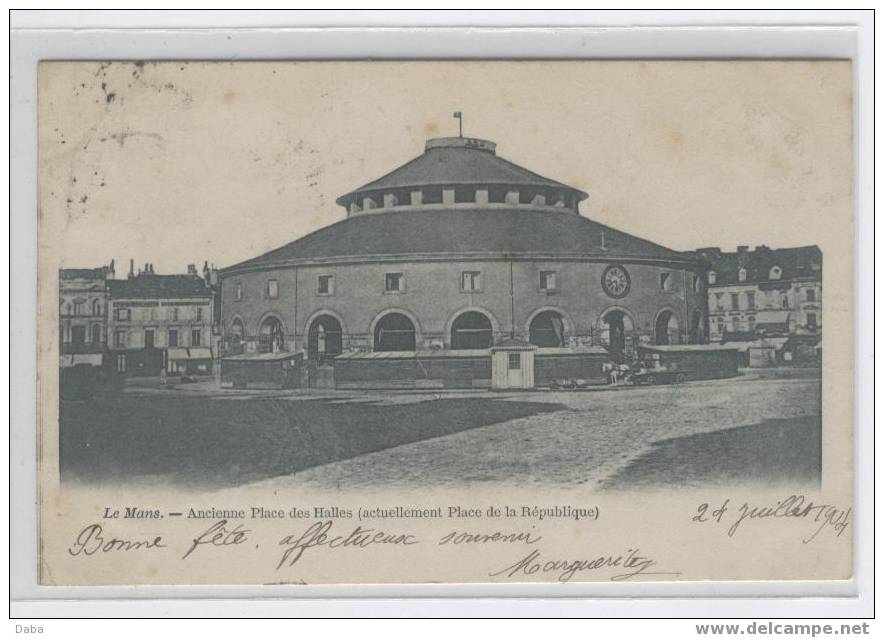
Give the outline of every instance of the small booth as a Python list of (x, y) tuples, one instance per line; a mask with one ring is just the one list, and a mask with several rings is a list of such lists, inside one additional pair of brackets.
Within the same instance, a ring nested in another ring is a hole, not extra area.
[(732, 345), (738, 348), (741, 354), (741, 360), (740, 365), (744, 367), (756, 368), (773, 367), (777, 365), (781, 350), (787, 339), (782, 337), (770, 337), (772, 338), (759, 339), (751, 341), (741, 342), (736, 342), (727, 345)]
[(492, 347), (491, 351), (492, 365), (492, 389), (496, 390), (517, 389), (530, 389), (534, 387), (534, 371), (536, 346), (517, 339), (507, 339)]
[(188, 348), (178, 347), (173, 347), (167, 349), (167, 355), (166, 368), (167, 372), (173, 375), (208, 375), (212, 373), (213, 360), (211, 349), (207, 347), (192, 347)]
[(784, 365), (807, 366), (818, 366), (821, 362), (821, 339), (819, 335), (792, 335), (786, 341), (782, 347), (778, 352), (778, 360)]
[(243, 354), (226, 357), (221, 360), (221, 387), (226, 388), (249, 389), (272, 389), (295, 388), (300, 387), (302, 374), (301, 369), (303, 362), (303, 352), (272, 352), (270, 353), (253, 353)]

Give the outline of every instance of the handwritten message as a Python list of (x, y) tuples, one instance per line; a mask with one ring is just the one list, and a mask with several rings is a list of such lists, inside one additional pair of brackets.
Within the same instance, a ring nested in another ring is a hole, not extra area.
[[(653, 577), (676, 578), (679, 571), (660, 569), (657, 560), (636, 547), (624, 547), (611, 551), (595, 546), (586, 534), (565, 553), (555, 544), (548, 543), (537, 526), (561, 523), (595, 524), (601, 516), (598, 505), (562, 504), (507, 504), (480, 506), (455, 505), (428, 507), (406, 505), (357, 507), (353, 508), (332, 506), (273, 508), (258, 506), (247, 508), (188, 508), (177, 513), (147, 506), (102, 507), (102, 521), (88, 523), (76, 534), (66, 552), (79, 560), (107, 554), (161, 553), (191, 562), (204, 554), (222, 552), (233, 560), (243, 558), (230, 553), (244, 552), (254, 555), (287, 582), (305, 582), (291, 579), (305, 561), (341, 553), (370, 552), (389, 547), (407, 553), (417, 546), (447, 552), (473, 550), (483, 555), (482, 548), (501, 547), (523, 548), (521, 552), (488, 552), (487, 564), (475, 561), (483, 580), (555, 580), (566, 582), (591, 571), (614, 582)], [(140, 534), (124, 534), (119, 526), (127, 521), (161, 520), (169, 517), (190, 523), (204, 522), (197, 533), (185, 537), (177, 532), (143, 538)], [(412, 530), (408, 524), (415, 520), (456, 522), (454, 527), (431, 533)], [(263, 521), (283, 521), (287, 530), (280, 535), (278, 526), (266, 527)], [(479, 521), (500, 523), (472, 528), (471, 523)]]

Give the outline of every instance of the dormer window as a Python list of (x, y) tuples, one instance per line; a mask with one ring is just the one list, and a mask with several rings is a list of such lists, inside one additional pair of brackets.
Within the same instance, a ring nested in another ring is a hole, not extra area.
[(740, 268), (738, 274), (738, 281), (741, 282), (745, 282), (747, 278), (747, 270), (744, 268)]
[(491, 203), (503, 203), (506, 201), (507, 189), (504, 187), (491, 187), (488, 191), (488, 201)]
[(779, 266), (773, 266), (769, 272), (769, 280), (781, 280), (782, 271)]
[(456, 187), (454, 190), (454, 199), (455, 203), (475, 203), (477, 199), (476, 189), (471, 187)]
[(715, 271), (709, 271), (708, 274), (708, 283), (713, 286), (716, 282), (717, 274)]
[(443, 189), (431, 187), (423, 190), (422, 204), (439, 204), (443, 203)]

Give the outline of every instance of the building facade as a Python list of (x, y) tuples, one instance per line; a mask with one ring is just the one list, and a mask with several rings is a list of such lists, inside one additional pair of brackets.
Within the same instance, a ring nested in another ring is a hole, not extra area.
[(225, 352), (236, 353), (305, 352), (308, 360), (319, 361), (347, 352), (396, 352), (454, 350), (486, 350), (505, 339), (523, 340), (540, 349), (605, 346), (615, 358), (628, 356), (639, 343), (701, 343), (706, 341), (706, 262), (696, 254), (678, 252), (589, 220), (579, 213), (579, 203), (589, 196), (582, 191), (541, 176), (497, 156), (495, 143), (471, 138), (429, 139), (423, 154), (390, 173), (337, 199), (347, 212), (347, 218), (255, 258), (221, 270), (221, 320)]
[(72, 366), (82, 362), (100, 366), (107, 344), (107, 320), (108, 298), (107, 280), (114, 278), (114, 265), (112, 261), (109, 267), (65, 269), (59, 270), (59, 331), (61, 362), (62, 367)]
[(108, 318), (109, 352), (116, 372), (138, 376), (159, 374), (163, 369), (172, 374), (208, 374), (212, 372), (213, 358), (214, 291), (208, 280), (197, 276), (195, 266), (190, 266), (186, 275), (155, 275), (152, 264), (147, 264), (137, 275), (131, 266), (128, 279), (108, 280), (109, 297)]
[(822, 330), (822, 254), (817, 246), (780, 249), (758, 246), (753, 250), (741, 245), (736, 252), (726, 253), (717, 248), (703, 248), (696, 252), (710, 262), (710, 269), (707, 275), (710, 339), (717, 342), (748, 340), (769, 337), (801, 336), (809, 340), (818, 339)]

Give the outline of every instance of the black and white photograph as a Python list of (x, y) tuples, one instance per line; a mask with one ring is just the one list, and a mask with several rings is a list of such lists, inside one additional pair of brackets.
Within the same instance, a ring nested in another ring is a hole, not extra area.
[[(59, 584), (669, 580), (850, 577), (852, 282), (852, 79), (850, 61), (626, 61), (222, 62), (110, 60), (40, 63), (38, 95), (42, 472), (63, 526), (45, 528), (44, 579)], [(818, 562), (771, 560), (792, 543), (820, 549)], [(544, 539), (586, 535), (606, 540), (584, 557), (579, 543), (546, 548)], [(366, 569), (344, 575), (332, 564), (358, 544)], [(714, 547), (731, 542), (720, 562), (688, 558), (688, 545)], [(199, 574), (177, 563), (205, 560), (223, 544), (225, 558)], [(265, 557), (257, 526), (267, 520), (281, 530)], [(395, 549), (416, 557), (397, 567), (380, 555)], [(679, 523), (649, 523), (655, 512), (675, 509)], [(749, 544), (764, 548), (747, 564), (737, 554)], [(447, 557), (457, 544), (474, 553), (464, 562)], [(604, 567), (566, 560), (601, 557)], [(628, 526), (644, 540), (620, 539)]]

